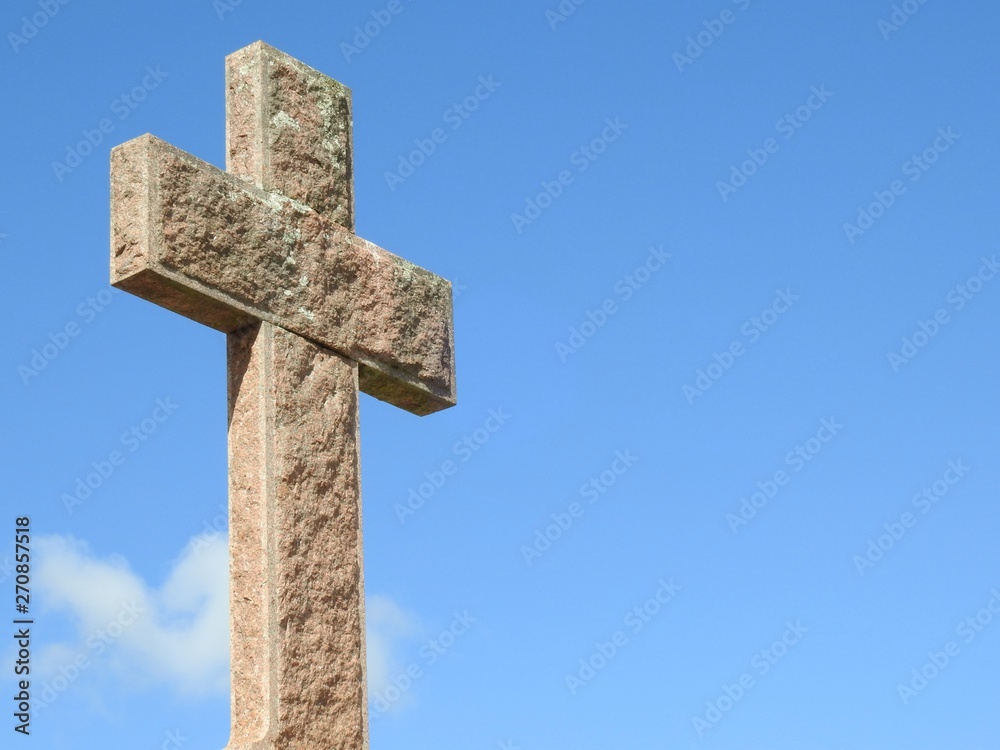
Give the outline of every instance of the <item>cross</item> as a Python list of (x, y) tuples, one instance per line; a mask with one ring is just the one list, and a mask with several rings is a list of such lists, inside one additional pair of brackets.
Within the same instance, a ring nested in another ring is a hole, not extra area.
[(354, 213), (351, 93), (345, 86), (260, 41), (226, 58), (226, 172), (222, 171), (147, 134), (113, 149), (111, 157), (112, 211), (111, 277), (116, 286), (227, 334), (232, 725), (229, 746), (232, 750), (361, 750), (368, 747), (358, 416), (358, 390), (422, 416), (455, 404), (451, 283), (354, 235)]

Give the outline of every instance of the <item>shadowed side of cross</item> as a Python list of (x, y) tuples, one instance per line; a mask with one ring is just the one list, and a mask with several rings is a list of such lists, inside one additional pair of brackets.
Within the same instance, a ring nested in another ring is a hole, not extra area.
[(228, 334), (232, 729), (229, 748), (339, 748), (361, 750), (368, 747), (357, 403), (359, 389), (421, 416), (455, 404), (451, 284), (354, 235), (351, 98), (348, 88), (259, 41), (227, 58), (227, 173), (146, 135), (112, 151), (112, 284)]

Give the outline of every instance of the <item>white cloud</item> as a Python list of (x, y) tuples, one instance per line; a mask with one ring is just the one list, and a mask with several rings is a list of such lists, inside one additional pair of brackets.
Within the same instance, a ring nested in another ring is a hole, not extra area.
[[(90, 664), (104, 663), (136, 678), (164, 682), (186, 693), (228, 693), (229, 649), (228, 620), (228, 538), (221, 534), (212, 539), (203, 535), (192, 540), (175, 562), (167, 578), (157, 590), (144, 581), (121, 556), (96, 557), (84, 542), (64, 536), (39, 537), (35, 542), (37, 553), (33, 582), (40, 601), (53, 610), (68, 612), (77, 627), (77, 639), (48, 645), (36, 658), (36, 668), (43, 677), (51, 677), (83, 655)], [(383, 694), (394, 677), (407, 670), (398, 653), (422, 633), (418, 619), (386, 596), (374, 595), (366, 599), (368, 689), (371, 697)], [(392, 710), (400, 707), (402, 701), (392, 703)]]
[(101, 559), (92, 554), (85, 544), (70, 537), (50, 536), (35, 540), (37, 554), (34, 581), (39, 600), (51, 608), (67, 611), (77, 624), (78, 640), (54, 644), (40, 654), (38, 666), (43, 675), (53, 675), (82, 655), (91, 663), (102, 657), (136, 677), (169, 683), (182, 692), (228, 692), (228, 557), (227, 538), (221, 535), (213, 539), (199, 537), (196, 544), (188, 544), (160, 589), (154, 589), (129, 568), (127, 561), (119, 555)]
[[(385, 689), (392, 684), (392, 679), (406, 670), (406, 666), (399, 658), (399, 651), (402, 644), (411, 640), (421, 632), (419, 621), (414, 615), (405, 611), (389, 598), (381, 595), (373, 595), (366, 598), (366, 639), (369, 703), (375, 702), (377, 697), (384, 695)], [(397, 709), (407, 701), (392, 701), (389, 705), (389, 711)]]

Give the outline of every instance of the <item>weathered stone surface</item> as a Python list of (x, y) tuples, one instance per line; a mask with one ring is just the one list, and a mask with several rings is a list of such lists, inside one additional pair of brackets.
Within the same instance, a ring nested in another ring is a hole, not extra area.
[(227, 59), (227, 174), (147, 135), (112, 151), (112, 282), (117, 286), (228, 334), (232, 721), (229, 750), (366, 750), (368, 743), (358, 422), (358, 388), (420, 415), (453, 405), (455, 395), (450, 283), (354, 235), (350, 92), (344, 86), (259, 42)]
[(298, 750), (367, 748), (367, 705), (364, 646), (364, 588), (362, 567), (357, 365), (344, 357), (265, 322), (229, 335), (229, 339), (231, 600), (233, 690), (231, 748)]
[(418, 414), (427, 414), (455, 404), (451, 283), (364, 240), (301, 203), (255, 187), (153, 137), (143, 136), (113, 149), (112, 155), (112, 284), (217, 329), (229, 332), (258, 319), (271, 322), (348, 356), (363, 365), (362, 387), (370, 394)]
[(265, 190), (277, 192), (302, 203), (351, 231), (355, 230), (354, 217), (351, 92), (347, 87), (262, 42), (257, 42), (229, 56), (226, 61), (227, 103), (227, 171), (247, 179)]

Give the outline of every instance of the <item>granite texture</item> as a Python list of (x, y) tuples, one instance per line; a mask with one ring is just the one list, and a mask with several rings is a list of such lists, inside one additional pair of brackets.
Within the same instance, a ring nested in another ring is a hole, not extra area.
[(364, 594), (356, 363), (272, 324), (260, 323), (229, 335), (230, 591), (232, 698), (232, 726), (229, 750), (257, 750), (362, 750), (369, 747), (364, 634)]
[(354, 235), (351, 99), (348, 88), (259, 41), (227, 58), (227, 173), (147, 135), (112, 150), (112, 282), (118, 287), (226, 333), (228, 346), (232, 721), (229, 750), (365, 750), (368, 746), (358, 415), (359, 389), (416, 414), (428, 414), (455, 404), (452, 299), (450, 283)]
[(373, 396), (423, 415), (455, 404), (451, 285), (448, 281), (362, 239), (308, 207), (276, 192), (260, 189), (148, 135), (116, 147), (112, 153), (112, 284), (219, 330), (230, 332), (257, 319), (271, 322), (352, 358), (362, 366), (362, 388)]

